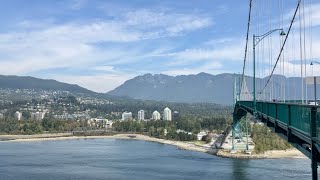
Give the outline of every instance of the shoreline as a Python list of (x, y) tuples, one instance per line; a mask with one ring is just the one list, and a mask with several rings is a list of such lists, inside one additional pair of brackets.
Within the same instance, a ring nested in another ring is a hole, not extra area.
[(301, 152), (295, 149), (281, 150), (276, 150), (268, 151), (262, 154), (253, 154), (247, 155), (249, 154), (238, 153), (232, 154), (226, 150), (220, 149), (214, 149), (207, 146), (197, 145), (193, 142), (189, 142), (177, 141), (161, 139), (144, 135), (138, 134), (118, 134), (107, 136), (73, 136), (72, 133), (57, 133), (55, 134), (49, 134), (27, 135), (0, 135), (0, 143), (21, 142), (49, 141), (56, 140), (64, 140), (87, 139), (121, 139), (140, 140), (176, 146), (180, 149), (184, 150), (188, 150), (206, 153), (217, 156), (226, 158), (249, 159), (269, 159), (292, 158), (306, 158)]
[(221, 150), (215, 155), (222, 157), (228, 158), (243, 159), (280, 159), (284, 158), (295, 159), (303, 159), (308, 158), (298, 150), (296, 149), (288, 149), (286, 150), (270, 150), (265, 152), (261, 154), (254, 154), (236, 153), (231, 153), (227, 151), (223, 150)]

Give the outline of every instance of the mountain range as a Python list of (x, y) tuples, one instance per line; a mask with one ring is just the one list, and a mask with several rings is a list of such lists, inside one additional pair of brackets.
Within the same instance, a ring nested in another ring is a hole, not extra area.
[[(72, 93), (80, 93), (90, 95), (97, 95), (111, 98), (115, 100), (123, 98), (146, 100), (151, 100), (171, 102), (192, 103), (213, 103), (225, 105), (231, 105), (233, 102), (233, 96), (235, 81), (238, 90), (240, 75), (238, 74), (229, 74), (227, 73), (215, 75), (204, 73), (200, 73), (195, 75), (190, 75), (170, 76), (162, 74), (147, 74), (136, 77), (127, 81), (115, 89), (104, 94), (94, 92), (74, 84), (63, 83), (53, 80), (42, 79), (26, 76), (10, 76), (0, 75), (0, 88), (5, 89), (27, 89), (50, 90), (68, 91)], [(268, 77), (264, 78), (257, 78), (256, 83), (256, 87), (259, 100), (282, 99), (284, 96), (286, 100), (293, 99), (301, 99), (302, 95), (301, 86), (302, 82), (301, 78), (295, 77), (286, 78), (286, 77), (278, 75), (273, 75), (269, 84), (262, 95), (259, 93), (267, 81)], [(253, 77), (246, 77), (246, 83), (249, 94), (253, 91)], [(314, 99), (313, 85), (310, 84), (307, 89), (308, 99)], [(317, 93), (320, 94), (320, 87), (318, 84), (317, 89), (318, 89)]]
[(41, 79), (33, 77), (27, 76), (16, 76), (8, 75), (10, 76), (4, 75), (0, 75), (0, 88), (7, 89), (5, 88), (12, 89), (26, 89), (47, 90), (52, 90), (69, 91), (75, 93), (79, 93), (90, 94), (94, 93), (94, 92), (79, 86), (79, 85), (74, 84), (70, 84), (56, 81), (57, 80), (47, 79)]
[[(234, 85), (236, 80), (236, 86), (239, 87), (240, 74), (229, 74), (227, 73), (215, 75), (204, 73), (200, 73), (196, 75), (190, 75), (170, 76), (162, 74), (154, 74), (156, 75), (149, 74), (141, 75), (127, 81), (123, 84), (108, 93), (108, 94), (118, 96), (126, 96), (137, 99), (165, 101), (172, 102), (184, 102), (191, 103), (204, 102), (221, 104), (225, 105), (229, 105), (233, 103)], [(258, 99), (263, 100), (277, 99), (282, 100), (284, 96), (286, 100), (297, 99), (301, 99), (302, 95), (301, 85), (302, 83), (301, 78), (293, 77), (286, 78), (285, 76), (277, 75), (273, 75), (268, 86), (265, 88), (264, 93), (259, 93), (264, 87), (267, 81), (268, 77), (256, 79), (256, 86)], [(246, 83), (249, 93), (253, 92), (253, 77), (246, 77)], [(308, 85), (307, 92), (309, 99), (313, 99), (313, 85)], [(318, 84), (318, 95), (320, 92), (320, 87)]]

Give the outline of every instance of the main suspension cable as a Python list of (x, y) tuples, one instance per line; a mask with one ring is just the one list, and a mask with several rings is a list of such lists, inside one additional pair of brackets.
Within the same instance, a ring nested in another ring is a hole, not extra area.
[[(245, 52), (243, 66), (242, 76), (241, 78), (240, 91), (242, 90), (243, 80), (244, 82), (244, 77), (246, 62), (247, 55), (248, 45), (249, 36), (250, 28), (251, 14), (252, 4), (252, 0), (250, 0), (249, 7), (249, 12), (248, 19), (247, 30), (246, 39)], [(239, 96), (241, 96), (241, 92), (239, 92)]]

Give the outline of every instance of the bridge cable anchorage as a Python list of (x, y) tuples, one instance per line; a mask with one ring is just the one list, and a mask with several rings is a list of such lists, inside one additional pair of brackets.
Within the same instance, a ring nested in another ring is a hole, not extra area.
[[(241, 80), (240, 85), (240, 90), (242, 89), (243, 81), (244, 81), (244, 77), (246, 62), (247, 54), (248, 46), (249, 34), (250, 30), (251, 14), (252, 4), (252, 0), (250, 0), (249, 5), (249, 13), (248, 18), (247, 31), (246, 38), (245, 53), (244, 57), (243, 68)], [(239, 92), (239, 96), (241, 96), (241, 92)]]
[(298, 2), (295, 10), (294, 15), (291, 21), (288, 31), (287, 31), (285, 39), (281, 47), (280, 52), (274, 66), (273, 67), (272, 71), (265, 85), (260, 93), (264, 92), (264, 91), (271, 79), (272, 75), (273, 75), (277, 65), (279, 61), (283, 51), (285, 45), (287, 41), (289, 35), (291, 31), (293, 23), (296, 17), (296, 15), (301, 3), (301, 0), (298, 0)]

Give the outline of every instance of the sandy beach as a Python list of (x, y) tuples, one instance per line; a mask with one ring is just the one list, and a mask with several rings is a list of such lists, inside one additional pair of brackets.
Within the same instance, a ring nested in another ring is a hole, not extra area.
[(179, 149), (196, 151), (216, 155), (223, 157), (230, 158), (306, 158), (301, 152), (295, 149), (283, 150), (278, 150), (268, 151), (263, 154), (250, 154), (252, 155), (238, 153), (232, 154), (226, 151), (214, 149), (206, 145), (199, 145), (192, 142), (188, 142), (176, 141), (161, 139), (139, 134), (118, 134), (110, 136), (73, 136), (72, 133), (58, 133), (54, 134), (47, 134), (25, 135), (0, 135), (0, 139), (1, 139), (0, 143), (21, 142), (43, 141), (56, 140), (61, 140), (84, 139), (124, 139), (141, 140), (154, 142), (171, 145), (178, 147)]
[(287, 150), (275, 150), (267, 151), (261, 154), (254, 154), (236, 153), (231, 153), (228, 151), (226, 151), (222, 150), (218, 151), (216, 155), (219, 156), (228, 158), (232, 158), (251, 159), (260, 159), (267, 158), (271, 159), (288, 158), (308, 158), (298, 150), (296, 149), (289, 149)]

